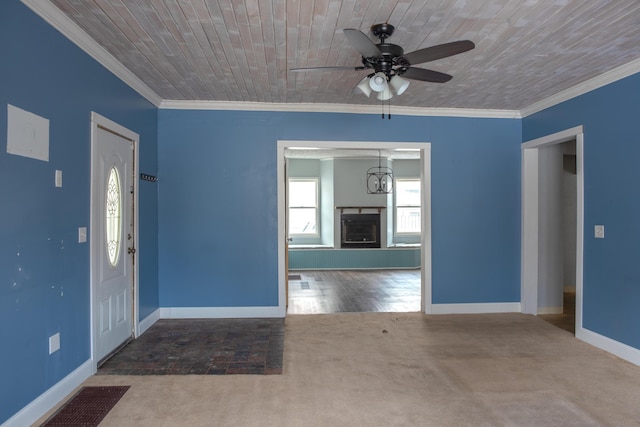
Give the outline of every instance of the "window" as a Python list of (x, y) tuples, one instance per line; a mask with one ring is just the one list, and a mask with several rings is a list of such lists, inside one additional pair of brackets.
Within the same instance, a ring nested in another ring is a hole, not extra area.
[(109, 173), (106, 190), (105, 216), (106, 234), (106, 246), (109, 263), (113, 268), (117, 265), (120, 253), (120, 240), (122, 223), (121, 222), (122, 211), (121, 186), (117, 169), (113, 166)]
[(318, 179), (289, 179), (289, 191), (288, 195), (289, 213), (289, 234), (296, 235), (318, 235)]
[(398, 234), (419, 234), (421, 230), (421, 206), (420, 183), (420, 179), (396, 179), (394, 191), (395, 203), (395, 222), (396, 228), (395, 232)]

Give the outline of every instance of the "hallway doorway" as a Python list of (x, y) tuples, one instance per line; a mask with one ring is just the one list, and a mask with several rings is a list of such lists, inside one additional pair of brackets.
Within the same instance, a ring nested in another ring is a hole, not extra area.
[(535, 314), (573, 333), (581, 329), (582, 310), (583, 220), (583, 140), (582, 127), (578, 127), (524, 143), (522, 149), (523, 190), (522, 195), (522, 309), (524, 313)]

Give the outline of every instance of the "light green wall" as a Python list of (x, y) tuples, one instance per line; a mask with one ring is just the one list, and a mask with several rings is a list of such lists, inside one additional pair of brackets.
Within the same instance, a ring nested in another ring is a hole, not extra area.
[(316, 269), (370, 269), (393, 268), (420, 268), (420, 248), (400, 249), (395, 248), (391, 249), (289, 249), (289, 269), (293, 270)]

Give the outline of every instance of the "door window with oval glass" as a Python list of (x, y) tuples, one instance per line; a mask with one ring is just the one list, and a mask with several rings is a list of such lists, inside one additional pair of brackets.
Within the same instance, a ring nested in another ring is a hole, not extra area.
[(122, 198), (121, 183), (118, 171), (116, 167), (112, 167), (108, 175), (106, 191), (105, 216), (106, 234), (106, 249), (110, 265), (114, 267), (118, 264), (120, 253), (122, 225)]

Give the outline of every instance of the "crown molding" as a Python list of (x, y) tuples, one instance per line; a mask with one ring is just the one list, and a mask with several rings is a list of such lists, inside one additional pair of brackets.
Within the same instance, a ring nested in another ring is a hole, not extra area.
[(549, 97), (521, 109), (520, 112), (523, 118), (566, 101), (635, 74), (640, 72), (640, 59), (637, 59), (586, 81), (577, 85), (557, 93)]
[[(232, 102), (218, 101), (163, 100), (158, 107), (162, 109), (203, 110), (266, 111), (291, 112), (312, 112), (335, 113), (376, 114), (381, 114), (381, 105), (333, 104), (293, 103)], [(521, 118), (519, 110), (490, 110), (455, 108), (428, 108), (391, 106), (392, 115), (419, 116), (464, 117), (473, 118)]]
[(101, 46), (74, 22), (49, 1), (35, 0), (21, 0), (25, 5), (51, 25), (90, 56), (119, 78), (146, 99), (157, 107), (161, 104), (162, 98), (116, 59), (105, 49)]

